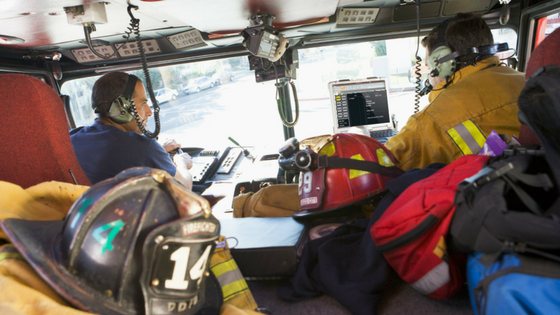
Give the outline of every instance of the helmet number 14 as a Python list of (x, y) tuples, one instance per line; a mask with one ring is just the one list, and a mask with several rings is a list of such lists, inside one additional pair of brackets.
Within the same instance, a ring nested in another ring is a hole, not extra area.
[[(188, 289), (189, 281), (185, 280), (190, 256), (190, 247), (186, 246), (183, 246), (173, 252), (170, 257), (170, 260), (175, 262), (171, 279), (165, 281), (165, 288), (169, 289), (184, 290)], [(197, 284), (200, 284), (205, 268), (212, 246), (208, 245), (203, 253), (198, 260), (189, 271), (189, 276), (191, 280), (198, 280)]]

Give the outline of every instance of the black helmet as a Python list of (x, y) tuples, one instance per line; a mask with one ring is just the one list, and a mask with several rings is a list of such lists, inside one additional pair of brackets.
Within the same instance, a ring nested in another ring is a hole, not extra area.
[(146, 168), (132, 168), (121, 173), (115, 177), (95, 184), (74, 203), (64, 221), (31, 221), (16, 219), (2, 220), (2, 227), (9, 238), (42, 278), (63, 297), (76, 307), (93, 313), (108, 314), (218, 314), (223, 299), (221, 288), (208, 266), (220, 232), (219, 221), (211, 215), (209, 204), (205, 199), (187, 190), (164, 171)]

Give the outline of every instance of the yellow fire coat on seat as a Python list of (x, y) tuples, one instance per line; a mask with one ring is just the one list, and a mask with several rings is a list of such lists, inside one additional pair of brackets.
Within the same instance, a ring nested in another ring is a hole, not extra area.
[[(10, 243), (0, 246), (0, 314), (13, 315), (84, 315), (91, 314), (74, 308), (59, 295), (46, 283), (42, 279)], [(73, 203), (88, 187), (53, 181), (44, 183), (24, 189), (19, 186), (6, 182), (0, 181), (0, 219), (14, 218), (30, 220), (63, 220)], [(253, 315), (262, 313), (252, 311), (258, 307), (248, 288), (224, 302), (219, 315)], [(214, 265), (231, 258), (229, 250), (219, 249), (212, 258), (212, 264)], [(4, 232), (0, 228), (0, 238), (4, 243), (9, 242)], [(236, 286), (247, 286), (244, 281)]]

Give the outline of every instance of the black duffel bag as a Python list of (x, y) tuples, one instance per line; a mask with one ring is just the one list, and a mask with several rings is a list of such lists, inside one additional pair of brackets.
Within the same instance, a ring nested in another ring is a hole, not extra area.
[(518, 103), (520, 108), (519, 117), (521, 122), (527, 125), (539, 140), (540, 145), (532, 146), (516, 146), (508, 147), (501, 156), (495, 158), (479, 173), (461, 183), (455, 201), (457, 206), (450, 229), (452, 248), (464, 252), (497, 253), (512, 252), (536, 254), (560, 261), (560, 202), (559, 198), (560, 164), (560, 69), (556, 66), (548, 66), (537, 70), (521, 93)]

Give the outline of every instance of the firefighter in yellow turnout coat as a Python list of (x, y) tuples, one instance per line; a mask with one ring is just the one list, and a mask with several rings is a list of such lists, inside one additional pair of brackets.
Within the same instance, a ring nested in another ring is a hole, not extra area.
[(415, 168), (424, 168), (434, 162), (450, 163), (462, 155), (471, 154), (478, 154), (492, 130), (509, 137), (519, 135), (520, 123), (517, 117), (518, 108), (517, 99), (524, 85), (524, 78), (523, 74), (501, 64), (498, 56), (493, 56), (496, 52), (508, 50), (507, 46), (502, 43), (496, 44), (492, 33), (482, 16), (471, 13), (460, 13), (435, 27), (422, 41), (422, 45), (426, 47), (426, 61), (431, 71), (429, 77), (431, 84), (434, 88), (429, 95), (429, 106), (412, 116), (399, 134), (388, 140), (386, 145), (399, 161), (399, 167), (406, 171)]
[(399, 167), (406, 171), (415, 168), (423, 168), (434, 162), (450, 163), (462, 155), (478, 153), (486, 141), (486, 137), (494, 130), (509, 137), (519, 135), (520, 124), (517, 115), (517, 100), (524, 84), (524, 74), (502, 65), (500, 59), (492, 54), (508, 49), (504, 44), (495, 44), (491, 30), (481, 16), (473, 13), (459, 13), (434, 28), (422, 41), (422, 45), (426, 46), (426, 61), (431, 71), (429, 78), (434, 87), (429, 96), (430, 104), (420, 112), (413, 115), (399, 133), (387, 141), (386, 146), (399, 161)]
[(500, 65), (499, 57), (491, 57), (455, 72), (455, 77), (452, 82), (447, 88), (443, 88), (444, 82), (440, 83), (429, 95), (430, 104), (426, 108), (410, 117), (407, 123), (398, 134), (387, 141), (386, 145), (399, 161), (401, 169), (423, 168), (434, 162), (449, 163), (465, 154), (477, 154), (492, 130), (510, 136), (519, 134), (520, 124), (517, 117), (518, 108), (517, 99), (524, 85), (524, 74), (507, 67)]

